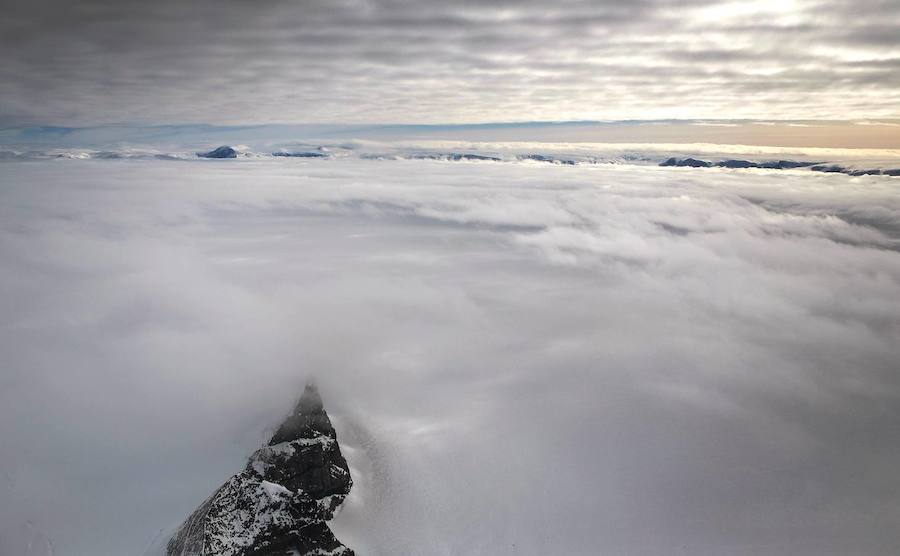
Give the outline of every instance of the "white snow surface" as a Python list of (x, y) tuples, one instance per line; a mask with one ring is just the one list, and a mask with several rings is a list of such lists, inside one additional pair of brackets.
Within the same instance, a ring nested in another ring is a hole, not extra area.
[(14, 161), (0, 164), (0, 354), (0, 554), (24, 554), (27, 546), (52, 546), (57, 555), (139, 555), (162, 539), (224, 481), (238, 471), (290, 410), (308, 377), (315, 375), (355, 481), (333, 528), (339, 539), (362, 555), (564, 554), (731, 555), (896, 554), (900, 543), (900, 437), (896, 434), (900, 393), (900, 179), (785, 171), (710, 170), (626, 164), (451, 163), (433, 160), (374, 160), (351, 156), (326, 160), (241, 158), (236, 161), (116, 159)]
[[(232, 556), (241, 552), (244, 548), (255, 544), (260, 534), (274, 525), (285, 527), (294, 523), (294, 519), (289, 510), (290, 500), (296, 495), (283, 486), (259, 479), (254, 475), (245, 473), (237, 475), (230, 479), (214, 497), (210, 513), (216, 516), (204, 520), (204, 533), (208, 539), (205, 548), (210, 553), (222, 556)], [(251, 500), (256, 503), (248, 508), (238, 506), (241, 500)]]

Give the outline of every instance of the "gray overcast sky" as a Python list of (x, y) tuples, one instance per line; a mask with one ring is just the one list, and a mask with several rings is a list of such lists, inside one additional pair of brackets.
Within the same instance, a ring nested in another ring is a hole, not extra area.
[(455, 123), (497, 121), (684, 118), (887, 118), (900, 116), (900, 0), (762, 0), (739, 2), (650, 0), (622, 1), (432, 1), (356, 0), (229, 2), (222, 1), (80, 2), (3, 0), (0, 35), (0, 125), (195, 122)]

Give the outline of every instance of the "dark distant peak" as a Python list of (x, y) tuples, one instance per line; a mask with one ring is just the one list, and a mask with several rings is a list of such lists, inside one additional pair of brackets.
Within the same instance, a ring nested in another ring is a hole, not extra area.
[(716, 163), (716, 166), (728, 168), (755, 168), (759, 167), (759, 164), (751, 161), (743, 160), (730, 159)]
[[(860, 169), (858, 170), (854, 170), (847, 172), (852, 176), (877, 175), (881, 175), (883, 170), (877, 169)], [(890, 170), (887, 171), (890, 172)]]
[(736, 159), (728, 159), (713, 163), (691, 158), (679, 159), (675, 157), (670, 157), (658, 165), (662, 166), (708, 167), (713, 166), (726, 168), (739, 169), (753, 168), (782, 170), (789, 169), (808, 168), (812, 171), (827, 173), (839, 173), (854, 176), (877, 175), (900, 176), (900, 169), (857, 169), (835, 164), (827, 164), (820, 162), (815, 162), (784, 160), (758, 162)]
[(200, 152), (196, 153), (198, 157), (205, 158), (223, 159), (230, 158), (237, 158), (237, 151), (229, 146), (225, 145), (204, 153)]
[(810, 170), (825, 173), (840, 173), (854, 176), (875, 175), (900, 176), (900, 169), (854, 169), (838, 165), (833, 164), (829, 165), (819, 165), (811, 166)]
[(737, 169), (755, 168), (768, 169), (792, 169), (812, 166), (814, 171), (816, 168), (815, 164), (822, 164), (817, 162), (811, 162), (784, 160), (756, 162), (747, 160), (737, 159), (727, 159), (714, 163), (692, 158), (688, 158), (680, 159), (675, 157), (671, 157), (659, 164), (661, 166), (667, 166), (690, 167), (698, 168), (703, 167), (719, 167)]
[(692, 158), (687, 158), (680, 161), (679, 166), (698, 167), (707, 167), (712, 166), (710, 162)]
[(662, 166), (695, 167), (693, 168), (704, 167), (709, 167), (712, 165), (710, 162), (692, 158), (677, 159), (674, 156), (659, 164)]
[(847, 173), (850, 171), (848, 169), (842, 166), (838, 165), (816, 165), (809, 168), (813, 171), (828, 173)]
[(766, 169), (790, 169), (801, 168), (811, 166), (820, 163), (814, 162), (795, 161), (785, 160), (780, 160), (776, 161), (769, 161), (760, 163), (759, 167)]
[(317, 387), (313, 382), (308, 382), (293, 412), (279, 427), (270, 440), (269, 445), (272, 446), (286, 442), (290, 442), (301, 439), (309, 439), (324, 435), (331, 437), (335, 437), (335, 431), (326, 412)]

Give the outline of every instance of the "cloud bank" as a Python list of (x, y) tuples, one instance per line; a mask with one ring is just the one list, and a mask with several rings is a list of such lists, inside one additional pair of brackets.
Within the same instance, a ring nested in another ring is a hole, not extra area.
[(195, 122), (218, 123), (306, 122), (430, 123), (547, 120), (750, 117), (755, 118), (879, 118), (900, 116), (900, 15), (896, 0), (689, 1), (641, 0), (631, 2), (572, 0), (556, 2), (359, 0), (236, 2), (195, 1), (121, 2), (39, 0), (35, 2), (4, 1), (0, 46), (7, 55), (0, 60), (0, 123), (78, 125), (111, 122)]
[(900, 505), (897, 362), (900, 358), (900, 206), (895, 179), (792, 172), (716, 172), (678, 168), (350, 159), (237, 161), (66, 160), (4, 164), (0, 224), (2, 310), (0, 388), (0, 553), (70, 555), (141, 554), (158, 533), (177, 525), (209, 492), (237, 469), (290, 407), (308, 375), (317, 375), (358, 485), (334, 527), (339, 537), (363, 554), (627, 554), (896, 554)]

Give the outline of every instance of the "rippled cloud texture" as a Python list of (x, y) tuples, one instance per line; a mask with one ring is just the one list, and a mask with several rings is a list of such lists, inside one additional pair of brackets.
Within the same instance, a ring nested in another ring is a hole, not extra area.
[(226, 2), (212, 0), (137, 2), (35, 0), (30, 2), (3, 1), (0, 31), (0, 123), (74, 125), (110, 122), (191, 122), (224, 123), (299, 122), (457, 123), (479, 121), (749, 117), (754, 118), (859, 118), (900, 116), (900, 7), (897, 0), (751, 0), (747, 1), (673, 0), (457, 1), (341, 0)]
[(335, 526), (340, 538), (364, 554), (751, 554), (755, 555), (896, 554), (900, 543), (900, 441), (897, 437), (900, 345), (900, 202), (894, 178), (779, 172), (644, 167), (374, 160), (304, 161), (270, 159), (225, 161), (66, 160), (4, 164), (0, 226), (2, 309), (0, 389), (0, 553), (73, 555), (140, 554), (159, 531), (171, 529), (237, 468), (291, 406), (306, 376), (317, 374), (358, 484)]

